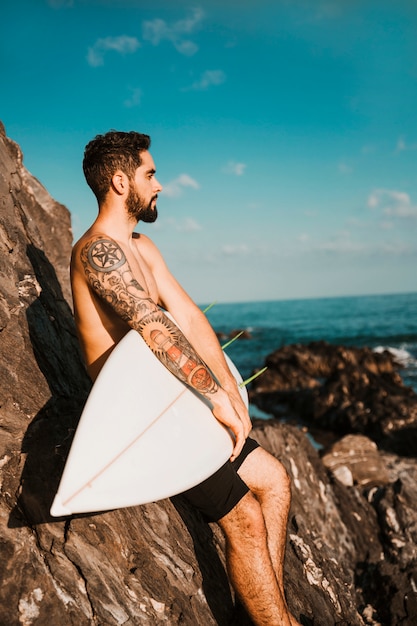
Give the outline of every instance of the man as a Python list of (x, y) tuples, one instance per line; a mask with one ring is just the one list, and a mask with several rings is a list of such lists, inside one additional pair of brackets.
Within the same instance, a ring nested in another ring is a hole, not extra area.
[[(148, 237), (133, 232), (139, 221), (152, 222), (157, 218), (157, 197), (162, 188), (155, 176), (155, 166), (149, 150), (150, 138), (144, 134), (111, 131), (92, 140), (86, 147), (83, 165), (86, 180), (97, 198), (99, 209), (98, 218), (73, 248), (71, 275), (76, 325), (89, 373), (94, 380), (114, 347), (131, 328), (136, 330), (159, 359), (173, 374), (210, 400), (214, 416), (231, 430), (235, 439), (232, 457), (215, 475), (185, 494), (189, 501), (201, 511), (209, 521), (217, 521), (226, 536), (228, 573), (233, 587), (256, 626), (294, 626), (299, 623), (289, 614), (284, 597), (283, 564), (290, 496), (289, 479), (282, 465), (248, 437), (251, 427), (250, 419), (215, 334), (204, 315), (185, 292), (169, 271), (159, 251)], [(195, 361), (190, 373), (183, 366), (185, 353)], [(168, 344), (176, 348), (175, 360), (163, 347)], [(175, 323), (163, 312), (171, 313)]]

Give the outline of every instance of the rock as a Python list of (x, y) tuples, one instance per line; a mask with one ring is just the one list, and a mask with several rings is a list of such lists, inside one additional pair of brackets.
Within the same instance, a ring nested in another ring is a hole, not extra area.
[[(354, 566), (356, 573), (356, 591), (363, 602), (362, 616), (366, 623), (396, 624), (417, 624), (416, 541), (417, 516), (411, 503), (416, 501), (416, 416), (417, 398), (415, 392), (404, 385), (398, 373), (398, 364), (393, 355), (387, 352), (375, 353), (370, 350), (331, 345), (324, 342), (313, 342), (306, 346), (286, 346), (272, 353), (266, 360), (268, 371), (252, 383), (251, 400), (264, 411), (304, 424), (324, 446), (321, 455), (322, 462), (331, 474), (334, 496), (339, 497), (338, 508), (343, 520), (350, 520), (350, 536), (359, 547), (362, 555)], [(359, 512), (364, 500), (371, 504), (373, 511)]]
[(403, 455), (415, 456), (417, 448), (417, 394), (402, 382), (394, 356), (387, 351), (377, 353), (367, 348), (360, 348), (337, 346), (322, 341), (301, 345), (291, 345), (280, 348), (266, 358), (268, 369), (263, 376), (253, 382), (250, 399), (265, 412), (279, 415), (291, 413), (307, 424), (340, 435), (359, 433), (366, 435), (383, 447)]
[(324, 464), (334, 475), (338, 480), (347, 486), (351, 486), (355, 484), (362, 486), (383, 485), (389, 483), (389, 476), (383, 459), (380, 455), (376, 444), (366, 437), (359, 435), (347, 435), (332, 445), (329, 451), (322, 456), (322, 460)]
[[(68, 210), (54, 201), (38, 181), (24, 169), (19, 148), (0, 131), (0, 188), (3, 208), (0, 213), (1, 283), (0, 316), (0, 417), (0, 559), (1, 565), (0, 624), (10, 626), (92, 626), (181, 624), (185, 626), (250, 626), (250, 621), (234, 598), (226, 576), (224, 539), (216, 524), (209, 525), (179, 497), (144, 506), (55, 520), (48, 513), (90, 384), (80, 355), (73, 322), (68, 276), (71, 236)], [(379, 462), (386, 470), (382, 481), (374, 470), (371, 481), (363, 481), (359, 463), (349, 465), (354, 484), (347, 488), (323, 463), (319, 452), (300, 428), (273, 420), (256, 424), (253, 435), (285, 464), (292, 478), (293, 499), (288, 530), (285, 576), (289, 606), (305, 625), (319, 626), (376, 624), (410, 626), (417, 622), (416, 567), (416, 461), (385, 451), (376, 460), (373, 447), (367, 453), (375, 468)]]
[(230, 332), (229, 337), (230, 339), (234, 339), (234, 338), (246, 340), (252, 339), (252, 335), (249, 330), (245, 329), (235, 329)]
[(224, 343), (228, 338), (227, 334), (224, 333), (220, 331), (216, 331), (216, 334), (217, 338), (220, 343)]
[(216, 335), (220, 343), (223, 344), (227, 342), (230, 342), (243, 339), (243, 340), (247, 340), (253, 338), (249, 330), (243, 329), (234, 329), (228, 334), (222, 331), (216, 331)]

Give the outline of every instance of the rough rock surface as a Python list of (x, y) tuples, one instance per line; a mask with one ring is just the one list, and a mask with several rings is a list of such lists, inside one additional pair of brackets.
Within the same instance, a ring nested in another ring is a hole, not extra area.
[[(388, 352), (376, 353), (369, 349), (334, 346), (323, 341), (302, 345), (283, 346), (266, 358), (267, 371), (253, 382), (250, 400), (264, 411), (303, 425), (303, 430), (319, 442), (321, 462), (330, 474), (334, 493), (338, 499), (338, 508), (344, 521), (355, 518), (360, 523), (350, 529), (350, 538), (363, 548), (356, 551), (355, 580), (356, 592), (367, 608), (363, 616), (371, 614), (379, 623), (392, 625), (417, 623), (417, 484), (417, 394), (402, 382), (394, 356)], [(360, 512), (362, 505), (366, 514)]]
[[(68, 272), (71, 238), (69, 215), (23, 167), (20, 149), (0, 130), (0, 264), (0, 490), (0, 624), (6, 626), (158, 625), (213, 626), (250, 626), (250, 622), (235, 602), (225, 572), (224, 540), (217, 526), (207, 524), (179, 498), (132, 508), (54, 520), (48, 514), (76, 425), (90, 387), (79, 353), (71, 311)], [(304, 624), (317, 626), (374, 624), (410, 626), (417, 623), (416, 578), (416, 460), (396, 456), (392, 450), (379, 451), (362, 439), (328, 451), (324, 459), (301, 428), (273, 420), (257, 424), (253, 435), (285, 464), (293, 480), (293, 503), (290, 517), (285, 568), (288, 603)], [(348, 454), (351, 448), (358, 451), (356, 456)], [(363, 459), (369, 455), (369, 470)]]
[(291, 345), (283, 347), (269, 355), (266, 360), (268, 370), (253, 383), (252, 399), (265, 411), (276, 415), (291, 412), (311, 426), (340, 435), (351, 433), (362, 433), (377, 442), (379, 446), (400, 454), (415, 457), (417, 449), (417, 398), (414, 391), (403, 384), (394, 356), (388, 351), (379, 353), (367, 348), (337, 346), (321, 341), (303, 345)]

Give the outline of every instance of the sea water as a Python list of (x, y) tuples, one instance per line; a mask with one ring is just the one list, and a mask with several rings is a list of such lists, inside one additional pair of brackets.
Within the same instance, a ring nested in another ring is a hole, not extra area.
[(249, 331), (251, 339), (239, 339), (227, 348), (227, 352), (241, 372), (243, 378), (249, 377), (254, 369), (262, 367), (266, 356), (275, 350), (287, 344), (324, 340), (337, 345), (368, 347), (377, 350), (390, 349), (395, 355), (397, 360), (402, 366), (399, 372), (406, 384), (412, 387), (417, 393), (417, 292), (406, 294), (290, 300), (286, 301), (265, 301), (230, 304), (217, 303), (207, 311), (207, 316), (214, 329), (218, 332), (229, 334), (236, 329)]

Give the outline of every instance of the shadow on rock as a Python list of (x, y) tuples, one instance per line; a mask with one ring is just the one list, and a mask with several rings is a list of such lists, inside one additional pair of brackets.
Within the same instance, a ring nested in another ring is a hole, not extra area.
[[(32, 264), (40, 290), (38, 297), (26, 310), (30, 341), (36, 361), (50, 389), (51, 397), (31, 422), (22, 441), (22, 453), (27, 456), (21, 479), (21, 486), (18, 500), (9, 518), (9, 527), (26, 526), (52, 521), (49, 511), (59, 483), (67, 454), (83, 407), (91, 386), (79, 349), (72, 312), (64, 297), (54, 269), (43, 252), (32, 245), (27, 245), (27, 254)], [(31, 385), (30, 379), (26, 384)]]
[[(234, 606), (226, 572), (215, 545), (213, 532), (209, 524), (205, 522), (200, 514), (188, 504), (184, 497), (180, 495), (171, 498), (172, 503), (186, 526), (193, 542), (195, 554), (199, 565), (202, 577), (202, 587), (209, 606), (219, 626), (230, 626), (234, 613)], [(240, 621), (241, 626), (251, 626), (252, 621)]]

